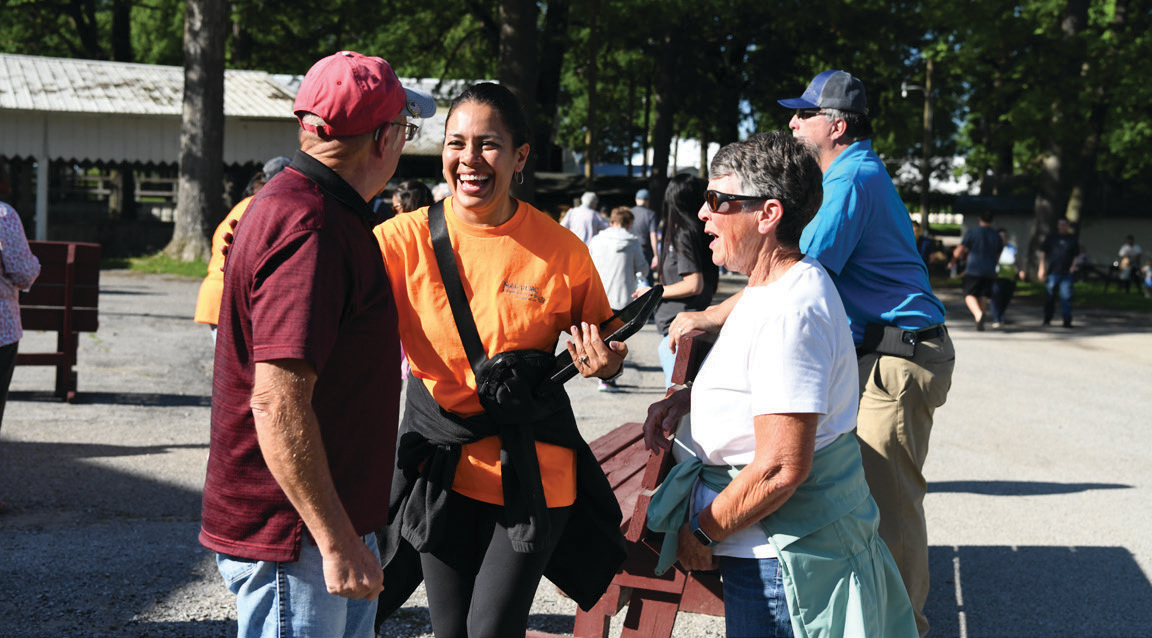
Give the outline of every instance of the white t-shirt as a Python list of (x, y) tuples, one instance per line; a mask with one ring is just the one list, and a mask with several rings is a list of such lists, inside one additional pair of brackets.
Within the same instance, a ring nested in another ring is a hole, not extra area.
[[(817, 413), (816, 451), (855, 429), (859, 395), (857, 359), (846, 312), (832, 281), (819, 262), (806, 257), (769, 285), (748, 288), (732, 311), (694, 381), (692, 391), (691, 447), (704, 464), (741, 466), (752, 462), (755, 451), (754, 416), (769, 414)], [(714, 554), (750, 558), (770, 557), (774, 555), (760, 526), (753, 525), (725, 539), (714, 548)], [(698, 483), (693, 511), (705, 506), (716, 495)]]

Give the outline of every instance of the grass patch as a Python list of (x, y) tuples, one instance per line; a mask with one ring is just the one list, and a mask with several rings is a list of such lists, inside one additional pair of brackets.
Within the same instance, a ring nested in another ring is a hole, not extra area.
[[(1073, 308), (1086, 308), (1137, 312), (1152, 315), (1152, 299), (1146, 298), (1139, 292), (1126, 292), (1117, 289), (1114, 284), (1105, 291), (1103, 282), (1075, 282), (1073, 292)], [(1025, 298), (1040, 302), (1044, 299), (1045, 287), (1042, 283), (1032, 282), (1018, 282), (1014, 298), (1018, 299)], [(958, 295), (961, 291), (961, 279), (934, 278), (931, 283), (935, 289), (953, 289)]]
[[(1126, 311), (1133, 311), (1148, 314), (1152, 313), (1152, 299), (1146, 298), (1139, 292), (1126, 292), (1117, 289), (1116, 285), (1112, 285), (1105, 291), (1103, 282), (1079, 282), (1074, 284), (1073, 291), (1073, 306), (1077, 307)], [(1042, 301), (1045, 294), (1045, 288), (1043, 284), (1030, 282), (1022, 282), (1017, 285), (1016, 297), (1029, 297)]]
[(932, 223), (930, 226), (930, 232), (934, 235), (953, 235), (960, 236), (963, 227), (959, 224), (941, 223)]
[(147, 256), (102, 260), (101, 267), (105, 269), (126, 269), (138, 272), (154, 274), (165, 274), (198, 277), (203, 277), (207, 271), (207, 262), (200, 260), (187, 262), (174, 259), (159, 253)]

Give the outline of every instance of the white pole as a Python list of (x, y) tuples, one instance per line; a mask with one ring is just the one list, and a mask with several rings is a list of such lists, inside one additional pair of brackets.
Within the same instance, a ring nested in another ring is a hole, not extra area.
[(47, 240), (47, 217), (49, 170), (48, 125), (47, 116), (41, 118), (42, 134), (42, 149), (37, 161), (36, 192), (36, 206), (35, 210), (36, 228), (36, 240), (43, 241)]
[(42, 241), (47, 240), (47, 214), (49, 170), (49, 161), (46, 153), (37, 158), (36, 195), (36, 207), (35, 211), (36, 226), (35, 231), (37, 240)]

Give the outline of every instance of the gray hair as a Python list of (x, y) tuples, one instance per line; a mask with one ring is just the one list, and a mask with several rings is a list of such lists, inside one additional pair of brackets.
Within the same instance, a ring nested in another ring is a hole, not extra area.
[(599, 202), (598, 197), (595, 193), (590, 191), (582, 194), (581, 199), (581, 203), (584, 207), (595, 209)]
[(285, 156), (278, 156), (268, 160), (264, 165), (262, 170), (265, 181), (268, 181), (291, 163), (291, 159)]
[(839, 119), (846, 123), (845, 138), (851, 143), (870, 138), (874, 135), (870, 119), (867, 114), (830, 108), (823, 108), (820, 113), (830, 122)]
[(446, 182), (441, 182), (435, 186), (432, 190), (433, 197), (435, 201), (440, 201), (451, 195), (451, 186)]
[(822, 203), (822, 172), (815, 156), (807, 144), (782, 131), (754, 134), (746, 141), (729, 144), (718, 151), (710, 164), (709, 177), (714, 180), (729, 175), (736, 177), (743, 192), (733, 194), (756, 195), (779, 200), (784, 208), (784, 215), (777, 229), (777, 240), (784, 246), (797, 247), (804, 228), (812, 219)]

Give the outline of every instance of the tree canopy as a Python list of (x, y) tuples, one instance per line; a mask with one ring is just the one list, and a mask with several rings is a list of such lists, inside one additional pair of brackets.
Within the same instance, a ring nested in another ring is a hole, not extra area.
[[(1037, 194), (1049, 209), (1041, 216), (1092, 214), (1085, 202), (1103, 204), (1146, 191), (1152, 173), (1150, 91), (1143, 82), (1152, 65), (1152, 8), (1132, 0), (974, 0), (970, 2), (875, 0), (803, 3), (755, 0), (431, 0), (417, 4), (388, 0), (329, 0), (325, 2), (275, 3), (264, 0), (233, 0), (228, 6), (227, 66), (302, 74), (313, 61), (338, 49), (354, 49), (388, 58), (402, 77), (501, 80), (531, 102), (538, 170), (556, 168), (555, 147), (570, 148), (596, 161), (618, 162), (651, 148), (655, 170), (667, 169), (670, 141), (679, 135), (724, 144), (753, 131), (785, 127), (791, 114), (775, 100), (798, 95), (817, 72), (831, 68), (847, 69), (865, 82), (875, 131), (874, 146), (886, 159), (920, 161), (923, 93), (901, 94), (901, 84), (925, 85), (925, 60), (933, 61), (933, 172), (953, 171), (946, 157), (964, 156), (964, 171), (979, 179), (982, 194)], [(182, 0), (0, 0), (0, 51), (182, 65)], [(914, 201), (918, 186), (912, 184), (905, 196)]]

